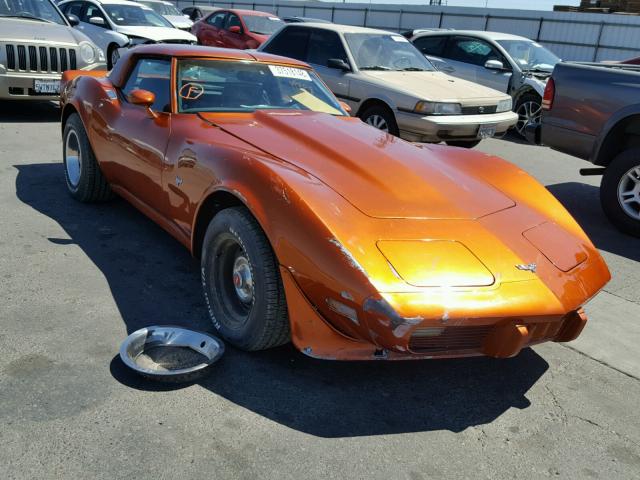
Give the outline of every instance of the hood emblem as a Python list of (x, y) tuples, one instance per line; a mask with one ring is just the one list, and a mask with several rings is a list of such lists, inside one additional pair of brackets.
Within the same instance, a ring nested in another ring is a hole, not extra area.
[(484, 113), (485, 109), (483, 106), (481, 106), (478, 108), (478, 112), (480, 113)]
[(537, 268), (537, 264), (535, 263), (531, 263), (529, 264), (517, 264), (516, 267), (518, 270), (525, 271), (529, 271), (533, 273), (536, 273)]

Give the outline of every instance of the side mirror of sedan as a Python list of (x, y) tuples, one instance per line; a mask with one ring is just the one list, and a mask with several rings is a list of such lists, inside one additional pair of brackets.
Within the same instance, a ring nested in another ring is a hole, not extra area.
[(341, 101), (339, 101), (339, 103), (343, 110), (349, 114), (351, 114), (352, 110), (350, 106), (350, 105), (345, 102)]
[(73, 14), (67, 14), (66, 17), (69, 23), (72, 27), (75, 26), (77, 26), (80, 22), (79, 17)]
[(230, 27), (229, 28), (229, 32), (232, 33), (237, 34), (241, 34), (242, 32), (242, 30), (240, 26), (232, 26)]
[(498, 60), (493, 59), (487, 61), (484, 66), (486, 69), (493, 70), (504, 70), (504, 66), (502, 62)]
[(341, 59), (332, 58), (327, 60), (327, 67), (344, 71), (351, 71), (351, 68), (348, 63)]
[(90, 17), (89, 19), (89, 23), (94, 25), (103, 27), (106, 25), (104, 19), (100, 17)]
[(151, 109), (151, 107), (155, 101), (155, 94), (149, 91), (140, 89), (134, 89), (127, 97), (128, 101), (132, 104), (144, 107), (148, 111), (150, 118), (156, 118), (157, 114)]

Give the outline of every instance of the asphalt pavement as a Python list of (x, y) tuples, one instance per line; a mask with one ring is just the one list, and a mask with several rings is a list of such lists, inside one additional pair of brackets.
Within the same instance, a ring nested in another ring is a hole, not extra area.
[(169, 323), (209, 330), (195, 263), (183, 247), (121, 199), (102, 205), (80, 205), (66, 194), (62, 170), (59, 112), (50, 104), (0, 104), (0, 479), (170, 479), (181, 478), (314, 479), (501, 479), (522, 478), (640, 479), (640, 240), (620, 234), (606, 220), (598, 203), (598, 177), (581, 178), (577, 171), (587, 163), (513, 138), (483, 141), (476, 149), (507, 158), (535, 176), (571, 211), (606, 257), (614, 279), (586, 308), (591, 319), (581, 339), (569, 344), (543, 344), (505, 361), (483, 358), (433, 361), (344, 363), (310, 360), (289, 346), (250, 355), (230, 348), (208, 378), (186, 387), (158, 385), (138, 378), (124, 369), (116, 354), (125, 335), (145, 325)]

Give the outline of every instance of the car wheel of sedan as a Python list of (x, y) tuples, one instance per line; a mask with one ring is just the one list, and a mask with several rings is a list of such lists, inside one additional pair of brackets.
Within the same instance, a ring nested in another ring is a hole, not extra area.
[(525, 128), (529, 125), (534, 125), (540, 123), (542, 112), (541, 99), (538, 95), (532, 94), (524, 94), (518, 101), (515, 111), (519, 117), (515, 127), (518, 133), (523, 137), (525, 137)]
[(618, 154), (607, 168), (602, 180), (600, 192), (602, 207), (609, 220), (620, 230), (633, 236), (640, 237), (640, 149), (631, 149)]
[(465, 141), (446, 141), (446, 144), (450, 146), (457, 147), (466, 148), (470, 149), (475, 147), (482, 141), (478, 139), (479, 140)]
[(285, 295), (276, 257), (262, 229), (245, 207), (234, 207), (223, 210), (214, 217), (205, 233), (201, 262), (201, 275), (205, 298), (210, 316), (215, 328), (225, 340), (239, 348), (250, 351), (266, 349), (286, 343), (290, 337), (290, 332)]
[(384, 131), (393, 135), (398, 136), (399, 132), (395, 118), (392, 112), (383, 106), (375, 105), (365, 110), (359, 117), (366, 123), (380, 130)]
[(111, 70), (115, 66), (118, 61), (120, 57), (118, 51), (118, 45), (113, 44), (109, 46), (108, 53), (108, 70)]
[(63, 159), (66, 183), (71, 196), (82, 202), (97, 202), (109, 200), (113, 195), (110, 187), (101, 171), (89, 142), (83, 125), (79, 115), (74, 113), (68, 119), (65, 125), (63, 137)]

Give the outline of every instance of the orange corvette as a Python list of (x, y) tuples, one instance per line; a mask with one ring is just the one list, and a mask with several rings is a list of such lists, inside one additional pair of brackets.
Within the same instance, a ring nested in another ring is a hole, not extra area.
[(215, 330), (230, 343), (245, 350), (265, 349), (290, 341), (307, 355), (328, 359), (398, 359), (487, 355), (500, 358), (514, 356), (525, 346), (545, 341), (566, 342), (577, 338), (587, 321), (581, 307), (611, 279), (605, 262), (576, 222), (544, 187), (513, 164), (482, 153), (434, 145), (415, 145), (386, 134), (350, 116), (308, 65), (296, 61), (254, 52), (168, 45), (149, 45), (130, 50), (109, 74), (66, 71), (62, 87), (63, 153), (67, 187), (74, 198), (86, 202), (107, 200), (115, 193), (129, 201), (186, 246), (200, 261), (204, 294)]

